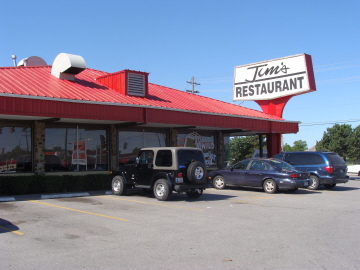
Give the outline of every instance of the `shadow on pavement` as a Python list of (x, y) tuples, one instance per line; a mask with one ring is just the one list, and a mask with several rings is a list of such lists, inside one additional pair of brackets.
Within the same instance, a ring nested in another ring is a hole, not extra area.
[(5, 233), (16, 231), (20, 230), (19, 229), (19, 228), (7, 220), (1, 219), (0, 217), (0, 234)]

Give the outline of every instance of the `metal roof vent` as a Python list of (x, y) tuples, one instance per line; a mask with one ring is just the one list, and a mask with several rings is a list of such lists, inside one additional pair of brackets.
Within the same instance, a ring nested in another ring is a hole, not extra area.
[(23, 59), (16, 65), (19, 66), (40, 66), (47, 65), (46, 61), (40, 57), (36, 56), (30, 56), (30, 57)]
[(71, 81), (75, 80), (75, 75), (81, 72), (86, 69), (86, 65), (85, 60), (81, 56), (63, 53), (60, 53), (55, 59), (52, 66), (51, 74), (56, 77), (60, 79), (71, 80)]
[(128, 85), (127, 94), (130, 95), (141, 96), (145, 96), (145, 75), (143, 74), (132, 73), (128, 73)]
[(148, 96), (148, 77), (149, 73), (137, 71), (129, 70), (118, 71), (120, 72), (110, 73), (96, 78), (97, 81), (106, 86), (122, 94), (131, 96), (146, 97)]

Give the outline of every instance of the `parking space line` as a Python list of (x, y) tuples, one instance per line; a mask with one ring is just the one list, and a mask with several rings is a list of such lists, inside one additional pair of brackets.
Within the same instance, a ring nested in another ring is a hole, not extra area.
[(109, 216), (101, 214), (94, 213), (81, 210), (69, 208), (61, 206), (50, 204), (42, 202), (31, 200), (28, 201), (32, 202), (42, 204), (50, 206), (64, 209), (79, 212), (94, 215), (109, 218), (124, 221), (128, 221), (128, 220), (111, 216)]
[(255, 202), (240, 200), (231, 200), (229, 201), (240, 202), (246, 203), (259, 204), (260, 203), (261, 205), (261, 202)]
[(198, 211), (203, 211), (205, 210), (192, 208), (177, 206), (171, 205), (159, 204), (155, 203), (147, 202), (140, 201), (127, 199), (121, 198), (116, 197), (116, 198), (108, 196), (101, 196), (99, 197), (103, 197), (107, 198), (120, 200), (134, 202), (148, 204), (162, 206), (167, 207), (178, 208), (191, 210)]
[(25, 234), (18, 231), (15, 231), (2, 226), (0, 226), (0, 229), (6, 230), (6, 231), (14, 233), (19, 235), (23, 235)]

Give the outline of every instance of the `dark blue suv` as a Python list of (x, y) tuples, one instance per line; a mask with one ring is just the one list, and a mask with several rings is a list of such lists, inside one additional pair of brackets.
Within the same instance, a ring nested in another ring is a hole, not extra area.
[(324, 185), (326, 189), (331, 189), (335, 187), (339, 183), (345, 183), (349, 181), (349, 176), (347, 176), (347, 166), (344, 160), (337, 154), (333, 152), (323, 152), (306, 151), (302, 152), (281, 152), (273, 157), (285, 161), (289, 163), (299, 170), (306, 171), (310, 172), (312, 181), (312, 184), (308, 186), (308, 189), (314, 190), (318, 189), (320, 185)]

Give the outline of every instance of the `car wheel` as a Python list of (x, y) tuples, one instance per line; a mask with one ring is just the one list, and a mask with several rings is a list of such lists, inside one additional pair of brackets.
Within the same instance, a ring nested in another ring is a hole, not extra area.
[(203, 194), (203, 190), (200, 190), (198, 189), (194, 191), (190, 191), (186, 192), (186, 194), (189, 198), (194, 199), (198, 198)]
[(272, 179), (266, 179), (263, 184), (263, 188), (266, 193), (272, 194), (276, 192), (277, 192), (277, 188), (278, 188), (275, 181)]
[(119, 176), (115, 176), (112, 180), (112, 190), (115, 195), (125, 195), (127, 190), (127, 187), (123, 177), (118, 175)]
[(320, 185), (320, 181), (318, 177), (314, 175), (311, 175), (310, 178), (312, 181), (311, 186), (310, 184), (307, 188), (311, 190), (316, 190), (318, 189)]
[(325, 188), (328, 189), (332, 189), (337, 185), (335, 184), (324, 184)]
[(224, 189), (226, 186), (224, 178), (221, 176), (216, 176), (213, 180), (213, 186), (217, 189)]
[(160, 179), (156, 181), (153, 189), (155, 197), (159, 200), (161, 201), (165, 201), (169, 199), (172, 194), (172, 190), (171, 190), (170, 186), (165, 179)]
[(202, 183), (205, 181), (206, 177), (206, 169), (205, 165), (201, 162), (195, 161), (190, 164), (187, 170), (187, 176), (190, 182), (197, 183), (197, 184)]

